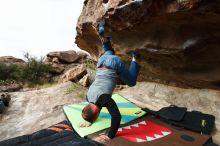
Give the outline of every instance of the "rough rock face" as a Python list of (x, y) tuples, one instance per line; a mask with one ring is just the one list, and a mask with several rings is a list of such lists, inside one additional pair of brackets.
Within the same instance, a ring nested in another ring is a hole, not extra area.
[(50, 72), (53, 74), (61, 74), (64, 70), (65, 69), (64, 65), (55, 63), (54, 62), (51, 66), (51, 68), (52, 68)]
[(16, 58), (12, 56), (2, 56), (4, 57), (0, 57), (0, 63), (7, 64), (25, 64), (25, 61), (21, 59)]
[[(2, 140), (19, 136), (32, 133), (67, 119), (65, 117), (62, 106), (85, 101), (85, 94), (87, 89), (81, 86), (79, 87), (72, 88), (72, 82), (67, 82), (62, 84), (43, 89), (19, 92), (14, 92), (10, 94), (12, 98), (9, 104), (9, 107), (7, 107), (3, 114), (0, 114), (0, 130), (1, 128), (0, 136), (0, 140)], [(69, 87), (71, 90), (71, 92), (68, 91)]]
[(122, 55), (123, 58), (128, 60), (128, 54), (131, 49), (135, 49), (139, 50), (142, 56), (142, 80), (158, 80), (166, 82), (174, 81), (175, 83), (194, 87), (207, 88), (213, 88), (220, 89), (220, 78), (219, 74), (220, 54), (219, 48), (220, 44), (220, 0), (85, 0), (83, 9), (78, 21), (76, 42), (79, 47), (89, 52), (95, 60), (101, 53), (101, 44), (96, 30), (97, 28), (98, 22), (101, 18), (105, 18), (107, 27), (107, 35), (112, 36), (113, 45), (117, 53)]
[(89, 74), (86, 74), (84, 77), (79, 80), (79, 82), (82, 86), (87, 87), (88, 87), (90, 83), (89, 78)]
[(67, 71), (66, 72), (61, 78), (62, 82), (72, 81), (74, 82), (79, 81), (82, 77), (83, 79), (83, 76), (87, 74), (87, 70), (85, 65), (83, 64), (81, 65), (79, 65), (75, 67), (70, 69)]
[(55, 52), (51, 52), (47, 54), (47, 59), (46, 57), (45, 63), (51, 65), (51, 69), (50, 73), (57, 75), (59, 75), (63, 73), (64, 71), (64, 73), (71, 68), (72, 68), (78, 65), (78, 64), (82, 64), (86, 62), (88, 59), (88, 54), (82, 51), (77, 52), (73, 51), (57, 51)]
[(49, 59), (50, 57), (52, 61), (58, 63), (59, 61), (61, 62), (72, 63), (78, 60), (79, 58), (78, 54), (74, 51), (72, 50), (68, 51), (66, 51), (52, 52), (48, 53), (47, 56)]

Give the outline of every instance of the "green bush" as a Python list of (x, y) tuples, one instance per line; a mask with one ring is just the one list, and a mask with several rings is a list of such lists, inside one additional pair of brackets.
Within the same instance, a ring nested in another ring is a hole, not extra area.
[(25, 55), (26, 60), (26, 64), (24, 65), (20, 65), (12, 64), (8, 65), (4, 64), (0, 64), (0, 80), (3, 84), (3, 82), (13, 81), (26, 83), (29, 85), (40, 84), (47, 83), (50, 81), (49, 74), (51, 67), (43, 62), (45, 60), (42, 58), (38, 59), (34, 57), (30, 57), (30, 56), (27, 52)]
[(42, 84), (49, 81), (49, 77), (48, 77), (51, 67), (43, 62), (44, 59), (42, 57), (39, 59), (33, 58), (35, 57), (29, 57), (31, 56), (27, 53), (26, 52), (25, 57), (27, 62), (23, 69), (21, 76), (22, 80), (30, 83), (37, 84)]
[(6, 64), (0, 64), (0, 81), (6, 81), (3, 83), (9, 83), (15, 80), (20, 81), (21, 81), (22, 68), (23, 67), (15, 64), (8, 65)]

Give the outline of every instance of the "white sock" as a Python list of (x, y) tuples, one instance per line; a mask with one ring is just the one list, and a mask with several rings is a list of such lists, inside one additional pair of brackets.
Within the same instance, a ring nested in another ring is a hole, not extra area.
[(132, 61), (135, 61), (136, 62), (135, 56), (134, 58), (133, 56)]

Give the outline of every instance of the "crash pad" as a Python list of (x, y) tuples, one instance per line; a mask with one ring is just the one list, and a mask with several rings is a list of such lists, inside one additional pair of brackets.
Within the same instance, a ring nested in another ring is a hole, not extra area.
[[(79, 126), (80, 123), (85, 122), (81, 115), (81, 112), (84, 107), (89, 103), (87, 102), (83, 102), (81, 103), (69, 105), (63, 107), (64, 111), (65, 114), (72, 125), (73, 127), (81, 137), (88, 136), (86, 135), (91, 134), (110, 127), (111, 123), (111, 117), (106, 108), (102, 108), (101, 112), (97, 120), (89, 127), (82, 128), (80, 127)], [(121, 122), (121, 124), (124, 124), (132, 121), (146, 114), (147, 113), (137, 106), (120, 95), (118, 94), (114, 94), (112, 97), (113, 99), (116, 103), (118, 107), (122, 117)]]
[(133, 142), (141, 142), (157, 140), (158, 139), (166, 136), (172, 133), (173, 132), (169, 129), (155, 123), (151, 121), (147, 120), (143, 120), (143, 121), (127, 126), (123, 127), (118, 129), (117, 136), (120, 136), (124, 138)]
[[(181, 128), (177, 127), (175, 127), (166, 123), (155, 117), (150, 116), (150, 114), (136, 120), (121, 126), (118, 130), (116, 137), (114, 138), (110, 141), (105, 144), (107, 146), (161, 146), (203, 146), (206, 142), (210, 140), (211, 137), (212, 136), (198, 133)], [(102, 133), (106, 131), (101, 131), (96, 133), (88, 135), (87, 137), (91, 139), (98, 136), (101, 132)]]
[(70, 124), (66, 121), (64, 121), (57, 124), (51, 126), (47, 128), (34, 132), (34, 133), (13, 138), (2, 141), (0, 141), (0, 146), (105, 146), (101, 144), (94, 141), (81, 138), (78, 135), (72, 128)]

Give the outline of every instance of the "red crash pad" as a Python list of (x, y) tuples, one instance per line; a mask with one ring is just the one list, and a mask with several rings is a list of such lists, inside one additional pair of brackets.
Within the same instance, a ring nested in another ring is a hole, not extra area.
[(148, 120), (144, 120), (135, 124), (129, 125), (131, 126), (126, 126), (118, 129), (117, 136), (120, 136), (133, 142), (139, 142), (152, 141), (166, 136), (172, 133), (172, 131), (170, 129), (163, 127)]
[[(107, 146), (161, 146), (203, 146), (211, 137), (212, 136), (206, 135), (202, 135), (199, 133), (193, 132), (185, 129), (174, 127), (159, 120), (159, 119), (150, 116), (146, 116), (144, 117), (139, 119), (128, 124), (121, 126), (118, 131), (117, 136), (105, 144)], [(100, 132), (89, 135), (88, 134), (88, 138), (93, 138), (97, 136), (101, 133), (106, 132), (104, 131), (100, 131)]]

